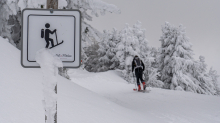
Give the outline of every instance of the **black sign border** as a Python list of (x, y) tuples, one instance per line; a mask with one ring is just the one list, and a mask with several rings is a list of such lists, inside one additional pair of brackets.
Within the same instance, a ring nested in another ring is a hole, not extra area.
[[(35, 61), (30, 61), (28, 58), (28, 38), (29, 30), (28, 32), (29, 28), (29, 16), (63, 16), (73, 17), (74, 19), (74, 26), (75, 28), (76, 26), (76, 20), (75, 16), (71, 15), (45, 15), (35, 14), (31, 14), (29, 15), (28, 14), (27, 21), (27, 61), (32, 62), (37, 62)], [(74, 51), (72, 52), (74, 52), (74, 56), (73, 61), (61, 61), (64, 62), (68, 62), (66, 63), (70, 62), (74, 62), (75, 60), (75, 50), (76, 48), (75, 44), (75, 40), (76, 32), (74, 27)]]
[(79, 17), (80, 15), (79, 22), (80, 26), (79, 27), (79, 62), (78, 60), (79, 64), (76, 66), (70, 66), (72, 65), (67, 66), (63, 66), (63, 68), (79, 68), (81, 64), (81, 36), (82, 24), (81, 15), (82, 15), (80, 10), (76, 9), (38, 9), (26, 8), (22, 10), (21, 26), (21, 62), (20, 62), (22, 67), (25, 68), (40, 68), (40, 65), (36, 66), (24, 65), (23, 58), (23, 14), (25, 10), (29, 10), (42, 11), (49, 11), (47, 12), (54, 11), (75, 11), (79, 12)]

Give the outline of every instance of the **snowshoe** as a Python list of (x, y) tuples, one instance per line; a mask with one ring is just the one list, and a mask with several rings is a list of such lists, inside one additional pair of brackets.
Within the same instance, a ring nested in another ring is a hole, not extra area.
[(138, 92), (149, 93), (151, 91), (149, 90), (143, 90), (133, 89), (133, 90)]

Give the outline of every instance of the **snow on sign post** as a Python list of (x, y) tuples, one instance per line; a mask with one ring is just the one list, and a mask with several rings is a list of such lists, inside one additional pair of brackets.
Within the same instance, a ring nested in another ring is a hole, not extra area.
[(21, 65), (26, 68), (35, 68), (40, 66), (36, 61), (35, 56), (37, 51), (43, 48), (47, 48), (52, 50), (55, 55), (60, 58), (63, 63), (63, 67), (70, 68), (76, 68), (80, 66), (81, 58), (80, 59), (81, 49), (81, 16), (80, 11), (76, 10), (72, 10), (46, 9), (24, 9), (22, 13), (22, 44), (21, 61)]

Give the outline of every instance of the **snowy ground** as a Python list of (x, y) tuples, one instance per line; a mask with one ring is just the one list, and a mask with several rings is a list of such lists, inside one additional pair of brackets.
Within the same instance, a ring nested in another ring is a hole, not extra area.
[[(150, 93), (144, 93), (134, 92), (133, 89), (134, 85), (128, 84), (122, 79), (117, 71), (112, 71), (101, 73), (91, 73), (78, 69), (73, 69), (69, 71), (72, 81), (59, 77), (58, 88), (58, 123), (134, 123), (138, 122), (139, 123), (220, 123), (220, 97), (195, 94), (191, 93), (158, 89), (153, 88)], [(4, 39), (0, 38), (0, 57), (1, 55), (0, 66), (0, 123), (44, 123), (44, 112), (42, 104), (42, 73), (40, 69), (22, 68), (20, 64), (20, 51), (15, 48)]]
[(220, 99), (219, 97), (204, 95), (196, 94), (188, 92), (184, 92), (168, 90), (152, 88), (152, 91), (149, 93), (141, 93), (133, 91), (134, 85), (132, 84), (128, 84), (120, 77), (120, 73), (116, 71), (111, 71), (100, 73), (91, 73), (81, 70), (71, 70), (70, 74), (72, 81), (83, 87), (84, 87), (106, 98), (122, 107), (129, 109), (144, 116), (147, 121), (154, 121), (160, 123), (220, 123)]
[[(0, 37), (0, 57), (1, 55), (0, 65), (0, 123), (44, 123), (44, 112), (42, 102), (43, 97), (42, 90), (42, 73), (40, 69), (24, 68), (20, 65), (20, 51), (14, 47), (5, 40)], [(59, 77), (58, 88), (58, 123), (133, 123), (137, 121), (143, 122), (144, 118), (137, 113), (129, 109), (122, 107), (107, 99), (66, 79), (62, 77)]]

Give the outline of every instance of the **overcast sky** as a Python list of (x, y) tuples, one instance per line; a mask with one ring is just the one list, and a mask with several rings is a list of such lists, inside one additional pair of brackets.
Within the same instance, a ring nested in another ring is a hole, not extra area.
[(132, 25), (138, 20), (142, 22), (142, 27), (146, 29), (146, 36), (148, 40), (150, 46), (160, 47), (161, 43), (159, 39), (161, 35), (161, 25), (164, 25), (165, 21), (169, 22), (173, 25), (177, 26), (182, 23), (185, 28), (186, 26), (186, 34), (190, 39), (190, 40), (193, 45), (194, 57), (197, 61), (200, 55), (205, 56), (205, 60), (209, 69), (211, 66), (220, 73), (220, 0), (102, 0), (102, 1), (116, 5), (117, 7), (121, 9), (121, 14), (116, 14), (106, 13), (106, 16), (93, 17), (93, 21), (89, 23), (95, 28), (102, 32), (105, 29), (110, 30), (114, 27), (120, 30), (125, 27), (125, 23)]

